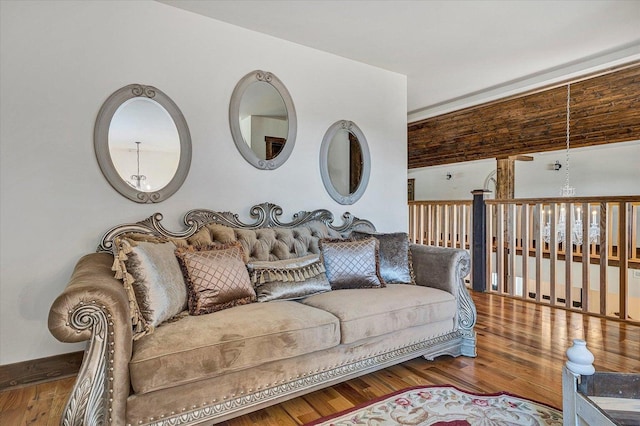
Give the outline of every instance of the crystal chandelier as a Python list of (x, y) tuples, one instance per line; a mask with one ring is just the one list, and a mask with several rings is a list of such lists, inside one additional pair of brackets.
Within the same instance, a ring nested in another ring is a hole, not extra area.
[[(566, 121), (566, 160), (565, 183), (560, 192), (560, 196), (565, 197), (574, 197), (576, 193), (575, 188), (570, 185), (570, 165), (569, 161), (570, 139), (570, 83), (567, 86)], [(578, 207), (571, 210), (572, 230), (572, 241), (577, 245), (583, 245), (583, 223), (581, 215), (581, 209)], [(566, 211), (563, 203), (556, 227), (557, 238), (556, 239), (558, 243), (563, 243), (566, 238)], [(596, 219), (596, 210), (592, 211), (592, 220), (588, 228), (588, 243), (591, 244), (597, 242), (599, 235), (599, 228)], [(543, 238), (546, 243), (551, 242), (551, 212), (548, 210), (548, 219), (543, 229)]]
[(146, 176), (141, 174), (140, 173), (140, 147), (141, 141), (136, 141), (137, 164), (137, 174), (131, 175), (131, 179), (130, 184), (137, 189), (142, 190), (142, 181), (146, 181)]

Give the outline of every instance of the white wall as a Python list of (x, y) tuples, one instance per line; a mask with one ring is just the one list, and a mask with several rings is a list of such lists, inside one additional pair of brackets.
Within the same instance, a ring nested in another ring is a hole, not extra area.
[[(151, 1), (0, 2), (0, 93), (1, 128), (0, 193), (0, 365), (79, 350), (82, 346), (59, 343), (47, 331), (48, 310), (54, 298), (63, 290), (79, 256), (94, 250), (102, 234), (112, 225), (144, 219), (158, 210), (165, 215), (165, 226), (178, 230), (181, 216), (192, 207), (236, 211), (247, 221), (250, 206), (267, 201), (282, 205), (286, 221), (297, 211), (328, 207), (336, 216), (338, 224), (344, 211), (372, 220), (381, 231), (407, 230), (406, 191), (406, 77), (243, 29)], [(176, 102), (188, 122), (193, 142), (193, 162), (184, 186), (170, 199), (158, 205), (142, 205), (131, 202), (114, 191), (100, 173), (93, 149), (93, 128), (99, 108), (112, 92), (132, 82), (156, 86)], [(274, 171), (259, 171), (244, 161), (232, 142), (228, 121), (228, 105), (233, 88), (242, 76), (255, 69), (270, 70), (284, 82), (293, 98), (299, 119), (296, 147), (286, 164)], [(372, 161), (372, 173), (366, 194), (353, 206), (342, 206), (331, 200), (320, 178), (318, 152), (327, 127), (341, 119), (354, 121), (367, 135)]]
[[(483, 188), (485, 179), (496, 167), (496, 161), (492, 159), (490, 160), (483, 160), (414, 169), (410, 169), (408, 173), (408, 178), (415, 178), (415, 200), (468, 200), (472, 199), (471, 191)], [(447, 174), (451, 174), (451, 179), (447, 179)]]
[[(570, 183), (576, 190), (576, 196), (627, 195), (640, 195), (640, 141), (628, 142), (581, 148), (571, 149), (569, 157)], [(558, 197), (566, 179), (566, 150), (535, 154), (532, 162), (516, 162), (515, 170), (516, 178), (515, 194), (516, 198)], [(557, 159), (563, 166), (559, 171), (553, 171), (553, 165)]]
[[(570, 185), (576, 188), (576, 196), (627, 195), (640, 195), (640, 141), (570, 149)], [(475, 189), (482, 189), (487, 176), (496, 169), (496, 159), (490, 159), (436, 166), (408, 170), (408, 178), (415, 178), (415, 200), (460, 200), (472, 198), (471, 191)], [(565, 185), (566, 172), (566, 150), (561, 150), (527, 155), (534, 156), (534, 161), (515, 161), (515, 198), (559, 197), (561, 187)], [(563, 166), (559, 171), (553, 171), (553, 165), (557, 159)], [(445, 179), (447, 172), (453, 176), (450, 180)]]

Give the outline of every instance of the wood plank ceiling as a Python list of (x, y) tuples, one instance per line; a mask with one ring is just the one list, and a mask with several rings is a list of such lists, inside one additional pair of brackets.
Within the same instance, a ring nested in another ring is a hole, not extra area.
[[(566, 143), (566, 113), (567, 89), (566, 84), (507, 99), (496, 101), (408, 124), (408, 168), (414, 168), (492, 158), (505, 158), (509, 156), (565, 149)], [(608, 73), (574, 82), (571, 86), (570, 146), (573, 148), (628, 141), (640, 139), (640, 64), (636, 63)]]

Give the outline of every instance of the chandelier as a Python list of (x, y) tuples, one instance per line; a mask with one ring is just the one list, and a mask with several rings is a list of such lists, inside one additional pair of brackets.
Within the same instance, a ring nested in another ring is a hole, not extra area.
[(137, 174), (131, 175), (130, 180), (131, 178), (130, 184), (137, 189), (142, 190), (142, 181), (146, 181), (146, 176), (141, 174), (140, 173), (140, 147), (141, 141), (136, 141), (137, 164)]
[[(570, 169), (569, 162), (570, 140), (570, 83), (567, 86), (566, 121), (566, 161), (565, 184), (560, 191), (560, 196), (565, 197), (574, 197), (576, 193), (575, 188), (570, 185)], [(572, 235), (572, 241), (577, 245), (583, 245), (583, 223), (581, 213), (581, 208), (572, 208), (570, 216), (572, 223), (571, 229)], [(566, 238), (566, 214), (565, 205), (562, 204), (558, 221), (556, 225), (557, 243), (563, 243)], [(597, 242), (599, 235), (599, 228), (596, 219), (596, 211), (594, 210), (591, 215), (592, 219), (588, 227), (588, 232), (587, 239), (589, 244)], [(543, 236), (544, 242), (549, 243), (551, 240), (551, 212), (548, 210), (548, 219), (543, 228)]]

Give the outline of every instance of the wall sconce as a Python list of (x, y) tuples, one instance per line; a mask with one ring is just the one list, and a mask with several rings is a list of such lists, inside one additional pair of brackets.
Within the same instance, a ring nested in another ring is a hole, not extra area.
[(446, 180), (451, 180), (452, 178), (452, 174), (448, 172), (447, 174), (446, 172)]
[(562, 167), (562, 165), (557, 159), (553, 165), (553, 170), (555, 171), (559, 171)]

